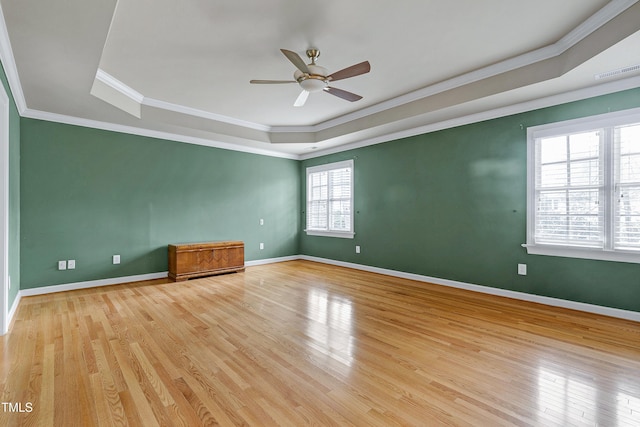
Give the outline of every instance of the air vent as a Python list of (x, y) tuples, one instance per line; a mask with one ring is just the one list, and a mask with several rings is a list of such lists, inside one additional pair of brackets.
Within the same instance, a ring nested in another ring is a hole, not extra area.
[(615, 70), (610, 71), (598, 74), (594, 76), (596, 80), (604, 79), (614, 77), (623, 74), (640, 71), (640, 64), (634, 65)]

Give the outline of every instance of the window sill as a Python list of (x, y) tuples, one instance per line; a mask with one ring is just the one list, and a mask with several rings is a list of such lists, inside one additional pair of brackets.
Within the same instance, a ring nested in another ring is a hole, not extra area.
[(573, 247), (549, 245), (533, 245), (528, 244), (523, 245), (526, 249), (528, 254), (575, 258), (597, 260), (632, 263), (640, 263), (640, 253), (635, 252), (615, 251), (608, 251), (600, 249), (596, 249)]
[(353, 239), (356, 233), (352, 232), (340, 232), (332, 231), (312, 230), (304, 230), (308, 236), (318, 236), (331, 237), (344, 238)]

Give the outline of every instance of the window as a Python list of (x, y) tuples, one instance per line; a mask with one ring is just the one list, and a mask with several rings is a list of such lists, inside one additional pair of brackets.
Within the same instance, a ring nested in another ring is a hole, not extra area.
[(349, 238), (354, 237), (353, 224), (353, 160), (346, 161), (307, 168), (307, 192), (306, 231), (308, 235), (316, 235)]
[(528, 253), (640, 263), (640, 109), (528, 128), (528, 179), (527, 246)]

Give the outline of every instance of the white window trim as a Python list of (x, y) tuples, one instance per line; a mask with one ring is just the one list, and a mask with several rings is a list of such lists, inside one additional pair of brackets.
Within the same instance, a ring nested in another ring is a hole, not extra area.
[[(354, 228), (354, 219), (355, 215), (354, 208), (354, 165), (353, 159), (343, 161), (309, 167), (306, 170), (306, 179), (305, 183), (306, 187), (306, 198), (305, 202), (306, 206), (305, 212), (308, 211), (309, 174), (336, 169), (345, 168), (350, 168), (351, 174), (350, 178), (351, 182), (351, 196), (350, 201), (352, 213), (350, 224), (350, 231), (317, 230), (307, 229), (304, 230), (307, 235), (312, 236), (318, 236), (344, 238), (353, 239), (355, 235)], [(305, 224), (307, 220), (306, 213), (305, 215)]]
[(355, 232), (345, 232), (329, 231), (313, 230), (309, 230), (305, 229), (306, 234), (310, 236), (322, 236), (327, 237), (348, 238), (353, 239), (355, 235)]
[(640, 122), (640, 107), (627, 110), (537, 126), (527, 128), (527, 228), (526, 232), (527, 243), (523, 245), (529, 254), (611, 261), (633, 263), (640, 263), (640, 253), (633, 251), (616, 250), (595, 248), (573, 247), (564, 245), (540, 244), (535, 242), (535, 141), (539, 138), (549, 137), (605, 127), (617, 126), (636, 122)]

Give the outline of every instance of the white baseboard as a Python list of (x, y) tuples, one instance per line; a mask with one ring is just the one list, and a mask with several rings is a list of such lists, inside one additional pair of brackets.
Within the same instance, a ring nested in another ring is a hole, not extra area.
[(131, 282), (150, 280), (164, 278), (168, 277), (168, 272), (160, 272), (156, 273), (127, 276), (89, 281), (79, 282), (26, 289), (20, 291), (19, 296), (31, 296), (82, 289), (104, 286), (120, 284)]
[(9, 311), (7, 317), (7, 331), (10, 331), (11, 329), (14, 316), (16, 313), (22, 296), (20, 292), (19, 290), (17, 294)]
[[(32, 296), (60, 292), (104, 286), (121, 284), (131, 282), (159, 279), (168, 277), (168, 271), (148, 274), (136, 275), (88, 281), (78, 282), (65, 284), (46, 286), (21, 290), (18, 295), (14, 303), (13, 311), (17, 310), (17, 306), (16, 302), (22, 297)], [(300, 259), (299, 255), (265, 259), (249, 261), (245, 263), (246, 267), (295, 260)]]
[(387, 269), (346, 262), (332, 260), (330, 259), (301, 255), (300, 259), (312, 261), (371, 272), (418, 281), (425, 282), (462, 289), (515, 299), (586, 312), (640, 322), (640, 312), (625, 310), (566, 300), (514, 291), (444, 279)]
[[(462, 289), (515, 299), (586, 312), (640, 322), (640, 312), (631, 311), (566, 300), (485, 286), (388, 269), (304, 255), (289, 256), (249, 261), (245, 263), (246, 267), (296, 260), (306, 260), (344, 267), (418, 281), (430, 283)], [(14, 301), (8, 316), (8, 324), (10, 325), (22, 297), (96, 287), (163, 278), (168, 276), (167, 272), (155, 273), (106, 279), (49, 286), (21, 290)]]
[[(168, 277), (168, 271), (148, 274), (136, 275), (88, 281), (78, 282), (65, 284), (46, 286), (21, 290), (16, 298), (12, 311), (17, 310), (17, 302), (22, 297), (32, 296), (60, 292), (68, 291), (120, 284), (131, 282), (159, 279)], [(290, 256), (249, 261), (245, 263), (246, 267), (295, 260), (300, 259), (299, 255)]]
[(279, 257), (276, 258), (262, 259), (250, 261), (245, 261), (245, 267), (255, 266), (281, 262), (297, 260), (301, 259), (301, 255), (295, 255), (291, 256)]

